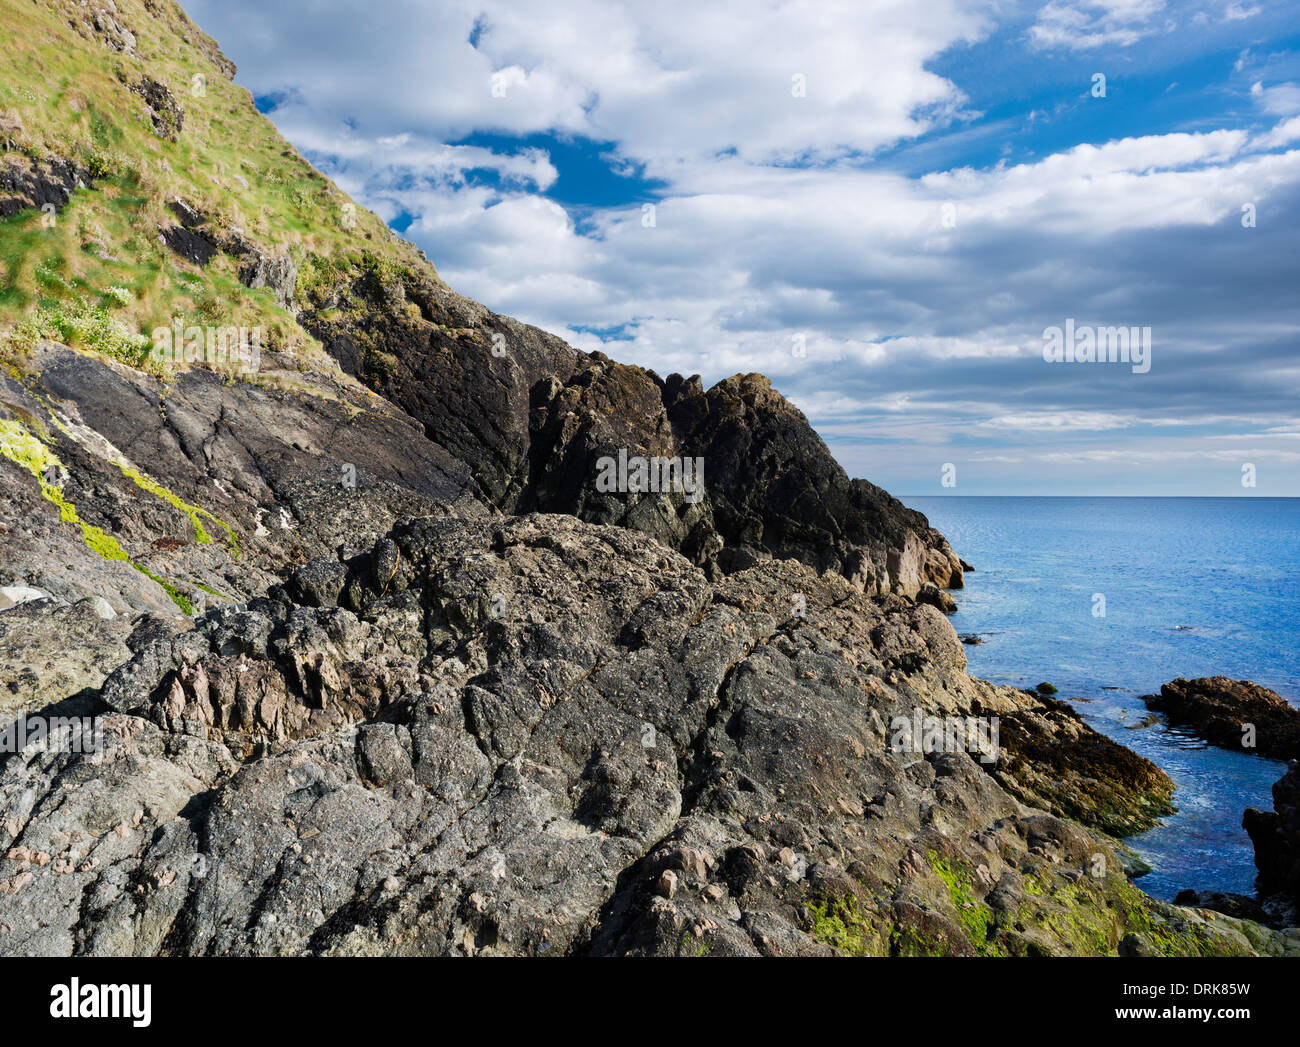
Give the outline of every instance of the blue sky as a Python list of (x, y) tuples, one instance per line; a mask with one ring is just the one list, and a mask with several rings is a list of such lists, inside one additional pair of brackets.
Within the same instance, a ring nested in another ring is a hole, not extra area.
[[(355, 198), (425, 250), (448, 284), (496, 309), (628, 362), (716, 379), (761, 370), (808, 415), (846, 468), (900, 494), (1105, 494), (1300, 495), (1300, 4), (1211, 0), (1054, 0), (1050, 2), (686, 2), (373, 0), (361, 19), (345, 0), (274, 4), (191, 0), (186, 9), (240, 67), (238, 78), (289, 139)], [(1151, 368), (1044, 360), (1044, 330), (1070, 319), (1080, 328), (1151, 328)], [(941, 486), (944, 465), (955, 465), (956, 487)], [(1242, 487), (1243, 466), (1254, 466), (1255, 488)]]

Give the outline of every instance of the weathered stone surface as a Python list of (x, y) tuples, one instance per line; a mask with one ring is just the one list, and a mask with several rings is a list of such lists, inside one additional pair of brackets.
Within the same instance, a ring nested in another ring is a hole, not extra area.
[[(0, 414), (45, 437), (64, 470), (61, 490), (83, 519), (110, 532), (134, 562), (177, 584), (193, 602), (239, 601), (264, 592), (291, 563), (300, 563), (344, 543), (371, 544), (404, 515), (452, 512), (470, 516), (483, 512), (469, 468), (426, 439), (412, 419), (333, 374), (279, 370), (274, 354), (265, 354), (257, 382), (230, 383), (203, 369), (184, 372), (166, 386), (142, 372), (45, 343), (32, 360), (38, 372), (28, 383), (0, 375)], [(44, 496), (35, 476), (0, 456), (0, 527), (6, 555), (0, 561), (0, 583), (37, 586), (69, 604), (88, 597), (104, 598), (117, 614), (178, 611), (159, 585), (122, 560), (105, 560)], [(120, 458), (177, 498), (211, 515), (198, 517), (209, 539), (201, 540), (192, 520), (164, 498), (144, 490), (115, 462)]]
[[(162, 188), (163, 156), (80, 155), (146, 195), (148, 256), (88, 226), (82, 247), (152, 262), (154, 225), (199, 273), (169, 256), (169, 276), (273, 288), (281, 309), (255, 372), (237, 377), (177, 366), (166, 382), (121, 362), (128, 350), (25, 342), (0, 378), (0, 636), (12, 644), (3, 715), (26, 712), (54, 734), (0, 745), (0, 954), (829, 954), (1286, 953), (1296, 941), (1250, 922), (1146, 899), (1124, 875), (1132, 859), (1099, 831), (1122, 834), (1147, 825), (1168, 807), (1169, 779), (1087, 728), (1065, 705), (967, 676), (960, 642), (939, 608), (968, 568), (921, 516), (863, 480), (849, 480), (807, 421), (758, 374), (703, 383), (616, 364), (458, 296), (375, 218), (345, 225), (352, 239), (300, 229), (305, 217), (330, 221), (341, 194), (303, 164), (275, 165), (316, 185), (300, 193), (261, 195), (276, 222), (232, 206), (225, 160), (259, 124), (252, 98), (206, 77), (235, 69), (171, 0), (51, 0), (50, 44), (74, 50), (89, 68), (106, 61), (104, 46), (131, 55), (122, 6), (150, 46), (141, 60), (107, 57), (95, 111), (155, 130), (146, 150), (214, 170), (186, 188)], [(701, 459), (704, 493), (597, 490), (597, 463), (615, 456)], [(68, 160), (8, 159), (0, 209), (66, 203), (82, 175)], [(952, 725), (1001, 726), (992, 750), (947, 742)], [(102, 746), (72, 746), (78, 717), (102, 727)], [(17, 143), (35, 131), (4, 114), (0, 135)]]
[(253, 252), (245, 263), (240, 267), (239, 276), (242, 283), (251, 288), (268, 287), (274, 290), (279, 304), (286, 307), (291, 305), (294, 295), (298, 273), (296, 264), (288, 257), (269, 257), (259, 252)]
[(38, 602), (24, 603), (0, 612), (0, 728), (25, 710), (54, 704), (87, 688), (97, 689), (109, 673), (132, 655), (126, 642), (133, 629), (126, 618), (102, 619), (88, 599), (75, 605)]
[[(961, 562), (925, 518), (866, 481), (849, 479), (803, 416), (760, 375), (737, 375), (705, 391), (697, 377), (661, 379), (651, 371), (616, 363), (601, 353), (584, 355), (542, 331), (493, 314), (420, 271), (388, 279), (369, 271), (349, 283), (311, 289), (298, 318), (351, 373), (423, 423), (429, 436), (472, 467), (487, 499), (499, 510), (561, 512), (644, 531), (698, 564), (713, 578), (761, 557), (796, 558), (821, 571), (836, 570), (869, 594), (895, 592), (914, 596), (925, 582), (954, 589), (962, 585)], [(703, 460), (703, 498), (693, 502), (688, 492), (604, 492), (597, 490), (598, 463), (621, 452), (631, 457)]]
[(60, 158), (37, 160), (7, 152), (0, 161), (0, 217), (10, 217), (27, 208), (62, 210), (67, 204), (73, 191), (79, 187), (91, 187), (94, 182), (89, 171), (75, 162)]
[(1143, 699), (1148, 708), (1164, 713), (1170, 725), (1188, 725), (1213, 745), (1284, 760), (1300, 758), (1300, 712), (1275, 692), (1249, 681), (1241, 681), (1219, 676), (1191, 680), (1180, 678), (1162, 686), (1160, 695), (1145, 695)]
[(81, 35), (96, 40), (109, 49), (129, 56), (135, 53), (137, 42), (136, 35), (127, 25), (113, 0), (81, 0), (77, 3), (70, 0), (57, 0), (69, 14), (69, 24)]
[(1124, 836), (1143, 831), (1174, 810), (1174, 785), (1167, 775), (1151, 762), (1085, 726), (1065, 702), (1024, 691), (1034, 704), (1000, 715), (1000, 742), (1006, 757), (993, 768), (995, 776), (1028, 803), (1103, 829), (1112, 836)]
[(154, 133), (161, 138), (176, 140), (183, 127), (184, 111), (168, 86), (148, 76), (144, 76), (127, 84), (128, 89), (142, 98), (147, 106)]
[[(970, 716), (978, 708), (1067, 720), (1072, 715), (1026, 693), (969, 679), (954, 631), (937, 611), (901, 597), (868, 598), (835, 574), (821, 577), (795, 561), (768, 560), (719, 580), (644, 535), (555, 515), (497, 519), (423, 518), (401, 523), (372, 547), (311, 563), (241, 611), (208, 613), (189, 633), (148, 632), (90, 702), (106, 723), (104, 753), (25, 752), (0, 758), (0, 951), (66, 954), (221, 953), (549, 954), (1114, 953), (1132, 935), (1160, 933), (1128, 948), (1246, 953), (1279, 948), (1273, 937), (1153, 903), (1130, 885), (1108, 843), (1078, 824), (1026, 807), (972, 754), (894, 751), (895, 716)], [(1089, 733), (1078, 720), (1057, 742), (1067, 748)]]

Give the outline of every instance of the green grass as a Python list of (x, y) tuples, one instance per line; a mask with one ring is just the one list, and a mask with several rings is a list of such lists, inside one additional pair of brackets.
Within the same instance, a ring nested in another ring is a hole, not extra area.
[[(14, 144), (0, 163), (25, 169), (50, 157), (74, 161), (90, 172), (90, 184), (73, 190), (68, 204), (52, 217), (34, 208), (0, 220), (0, 363), (14, 380), (27, 381), (36, 344), (46, 338), (161, 378), (163, 398), (173, 369), (210, 364), (162, 360), (149, 351), (157, 328), (227, 326), (261, 331), (260, 346), (288, 357), (290, 368), (226, 377), (303, 395), (336, 396), (326, 389), (292, 381), (285, 372), (327, 365), (333, 382), (345, 382), (316, 339), (302, 329), (269, 288), (249, 289), (239, 281), (240, 259), (220, 250), (206, 267), (196, 267), (166, 247), (159, 232), (178, 223), (168, 204), (179, 197), (207, 217), (206, 230), (220, 243), (242, 236), (269, 256), (292, 258), (300, 272), (297, 298), (318, 307), (341, 300), (338, 317), (354, 323), (363, 342), (370, 336), (360, 314), (365, 307), (343, 291), (353, 282), (381, 285), (437, 276), (420, 254), (314, 170), (259, 112), (249, 92), (224, 77), (213, 59), (217, 48), (171, 0), (116, 0), (117, 17), (137, 38), (135, 58), (121, 54), (71, 28), (89, 13), (77, 0), (0, 0), (0, 19), (23, 28), (0, 51), (0, 116)], [(195, 542), (210, 545), (217, 536), (238, 556), (239, 539), (232, 527), (123, 460), (111, 460), (124, 476), (190, 519)], [(116, 537), (83, 520), (57, 484), (46, 483), (39, 468), (42, 495), (100, 556), (129, 563), (161, 585), (188, 614), (193, 604), (175, 585), (131, 561)], [(164, 84), (184, 111), (175, 140), (156, 136), (143, 97), (129, 89), (144, 75)], [(5, 455), (31, 471), (27, 459), (56, 458), (52, 441), (11, 421), (4, 435)], [(367, 358), (380, 365), (382, 346), (366, 344)], [(204, 78), (201, 93), (190, 90), (196, 74)]]
[[(151, 331), (181, 319), (185, 326), (226, 324), (264, 330), (267, 346), (292, 355), (316, 356), (322, 349), (265, 290), (251, 291), (238, 281), (238, 260), (221, 253), (200, 270), (161, 244), (157, 229), (176, 224), (166, 204), (178, 196), (209, 217), (208, 229), (221, 237), (237, 229), (267, 253), (295, 258), (308, 283), (351, 279), (371, 270), (386, 280), (429, 264), (364, 208), (353, 207), (350, 226), (344, 220), (345, 195), (309, 165), (256, 109), (250, 93), (223, 77), (202, 52), (215, 47), (170, 0), (160, 0), (153, 15), (141, 0), (118, 0), (119, 19), (136, 34), (139, 63), (77, 34), (67, 23), (86, 14), (74, 0), (33, 5), (27, 0), (0, 0), (0, 18), (25, 28), (0, 51), (0, 111), (22, 122), (17, 144), (28, 157), (57, 156), (75, 160), (94, 174), (94, 188), (78, 190), (52, 225), (34, 209), (0, 221), (0, 332), (11, 358), (28, 352), (33, 335), (63, 340), (134, 366), (148, 366), (133, 350)], [(185, 112), (176, 142), (155, 136), (141, 97), (127, 88), (144, 74), (166, 85)], [(108, 312), (100, 297), (109, 286), (125, 288), (131, 297)], [(190, 91), (195, 74), (205, 77), (201, 95)]]

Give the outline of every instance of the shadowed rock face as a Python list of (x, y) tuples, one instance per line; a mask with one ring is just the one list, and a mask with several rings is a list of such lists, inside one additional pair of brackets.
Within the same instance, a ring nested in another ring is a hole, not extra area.
[(1161, 694), (1144, 696), (1147, 707), (1164, 712), (1171, 725), (1188, 725), (1214, 746), (1290, 761), (1288, 771), (1273, 786), (1274, 811), (1246, 810), (1242, 819), (1255, 850), (1257, 898), (1190, 890), (1180, 893), (1179, 901), (1230, 914), (1266, 920), (1275, 926), (1295, 925), (1300, 908), (1300, 767), (1300, 712), (1275, 692), (1252, 682), (1220, 677), (1178, 679), (1161, 687)]
[[(641, 530), (688, 557), (714, 578), (765, 557), (796, 558), (819, 571), (834, 570), (868, 593), (898, 592), (914, 597), (925, 583), (950, 589), (962, 586), (962, 563), (925, 518), (866, 481), (850, 480), (803, 416), (760, 375), (735, 375), (705, 392), (698, 377), (661, 379), (651, 371), (614, 362), (602, 354), (583, 355), (546, 333), (493, 314), (419, 275), (388, 281), (372, 275), (309, 298), (299, 319), (350, 372), (424, 424), (427, 435), (468, 464), (492, 505), (506, 512), (544, 510)], [(602, 492), (596, 488), (599, 461), (623, 452), (630, 457), (701, 459), (704, 497), (694, 505), (684, 492), (649, 494)], [(347, 302), (362, 315), (349, 325), (325, 318)], [(363, 347), (382, 344), (382, 354)]]
[(1295, 923), (1300, 905), (1300, 762), (1292, 761), (1286, 774), (1273, 785), (1274, 811), (1265, 813), (1250, 807), (1245, 813), (1243, 823), (1255, 847), (1255, 859), (1259, 874), (1256, 885), (1262, 903), (1276, 914), (1281, 922)]
[(1261, 922), (1273, 927), (1292, 929), (1288, 933), (1295, 935), (1300, 918), (1300, 761), (1291, 761), (1287, 771), (1272, 787), (1274, 810), (1269, 812), (1247, 807), (1242, 823), (1252, 841), (1258, 873), (1255, 884), (1256, 898), (1230, 893), (1183, 890), (1176, 898), (1177, 902)]
[(712, 583), (696, 565), (635, 531), (586, 524), (565, 515), (475, 521), (446, 516), (404, 522), (365, 552), (312, 560), (243, 611), (209, 613), (189, 632), (139, 638), (134, 658), (63, 712), (102, 716), (104, 751), (83, 755), (33, 746), (0, 762), (0, 953), (732, 954), (1083, 953), (1148, 950), (1250, 952), (1270, 941), (1229, 919), (1214, 923), (1150, 901), (1130, 886), (1111, 848), (1080, 825), (1021, 805), (1015, 772), (1000, 780), (969, 754), (894, 751), (895, 717), (989, 715), (1035, 718), (1067, 744), (1092, 733), (1065, 709), (966, 677), (961, 645), (940, 613), (898, 597), (868, 598), (834, 574), (820, 578), (796, 561), (767, 561)]
[(38, 161), (22, 156), (6, 154), (0, 170), (0, 216), (9, 217), (27, 208), (46, 209), (48, 205), (57, 210), (66, 206), (72, 192), (79, 186), (91, 186), (93, 182), (90, 172), (83, 167), (69, 160), (54, 158)]

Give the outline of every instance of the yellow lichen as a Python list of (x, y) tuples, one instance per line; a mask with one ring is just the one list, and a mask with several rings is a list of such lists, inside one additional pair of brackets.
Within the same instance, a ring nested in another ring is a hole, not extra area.
[(192, 604), (176, 587), (130, 559), (115, 538), (102, 529), (81, 519), (75, 506), (65, 498), (59, 481), (66, 473), (59, 459), (49, 447), (15, 420), (0, 419), (0, 455), (29, 472), (37, 479), (43, 497), (58, 509), (61, 521), (78, 525), (86, 545), (106, 560), (125, 562), (160, 585), (183, 612), (189, 615), (193, 613)]

